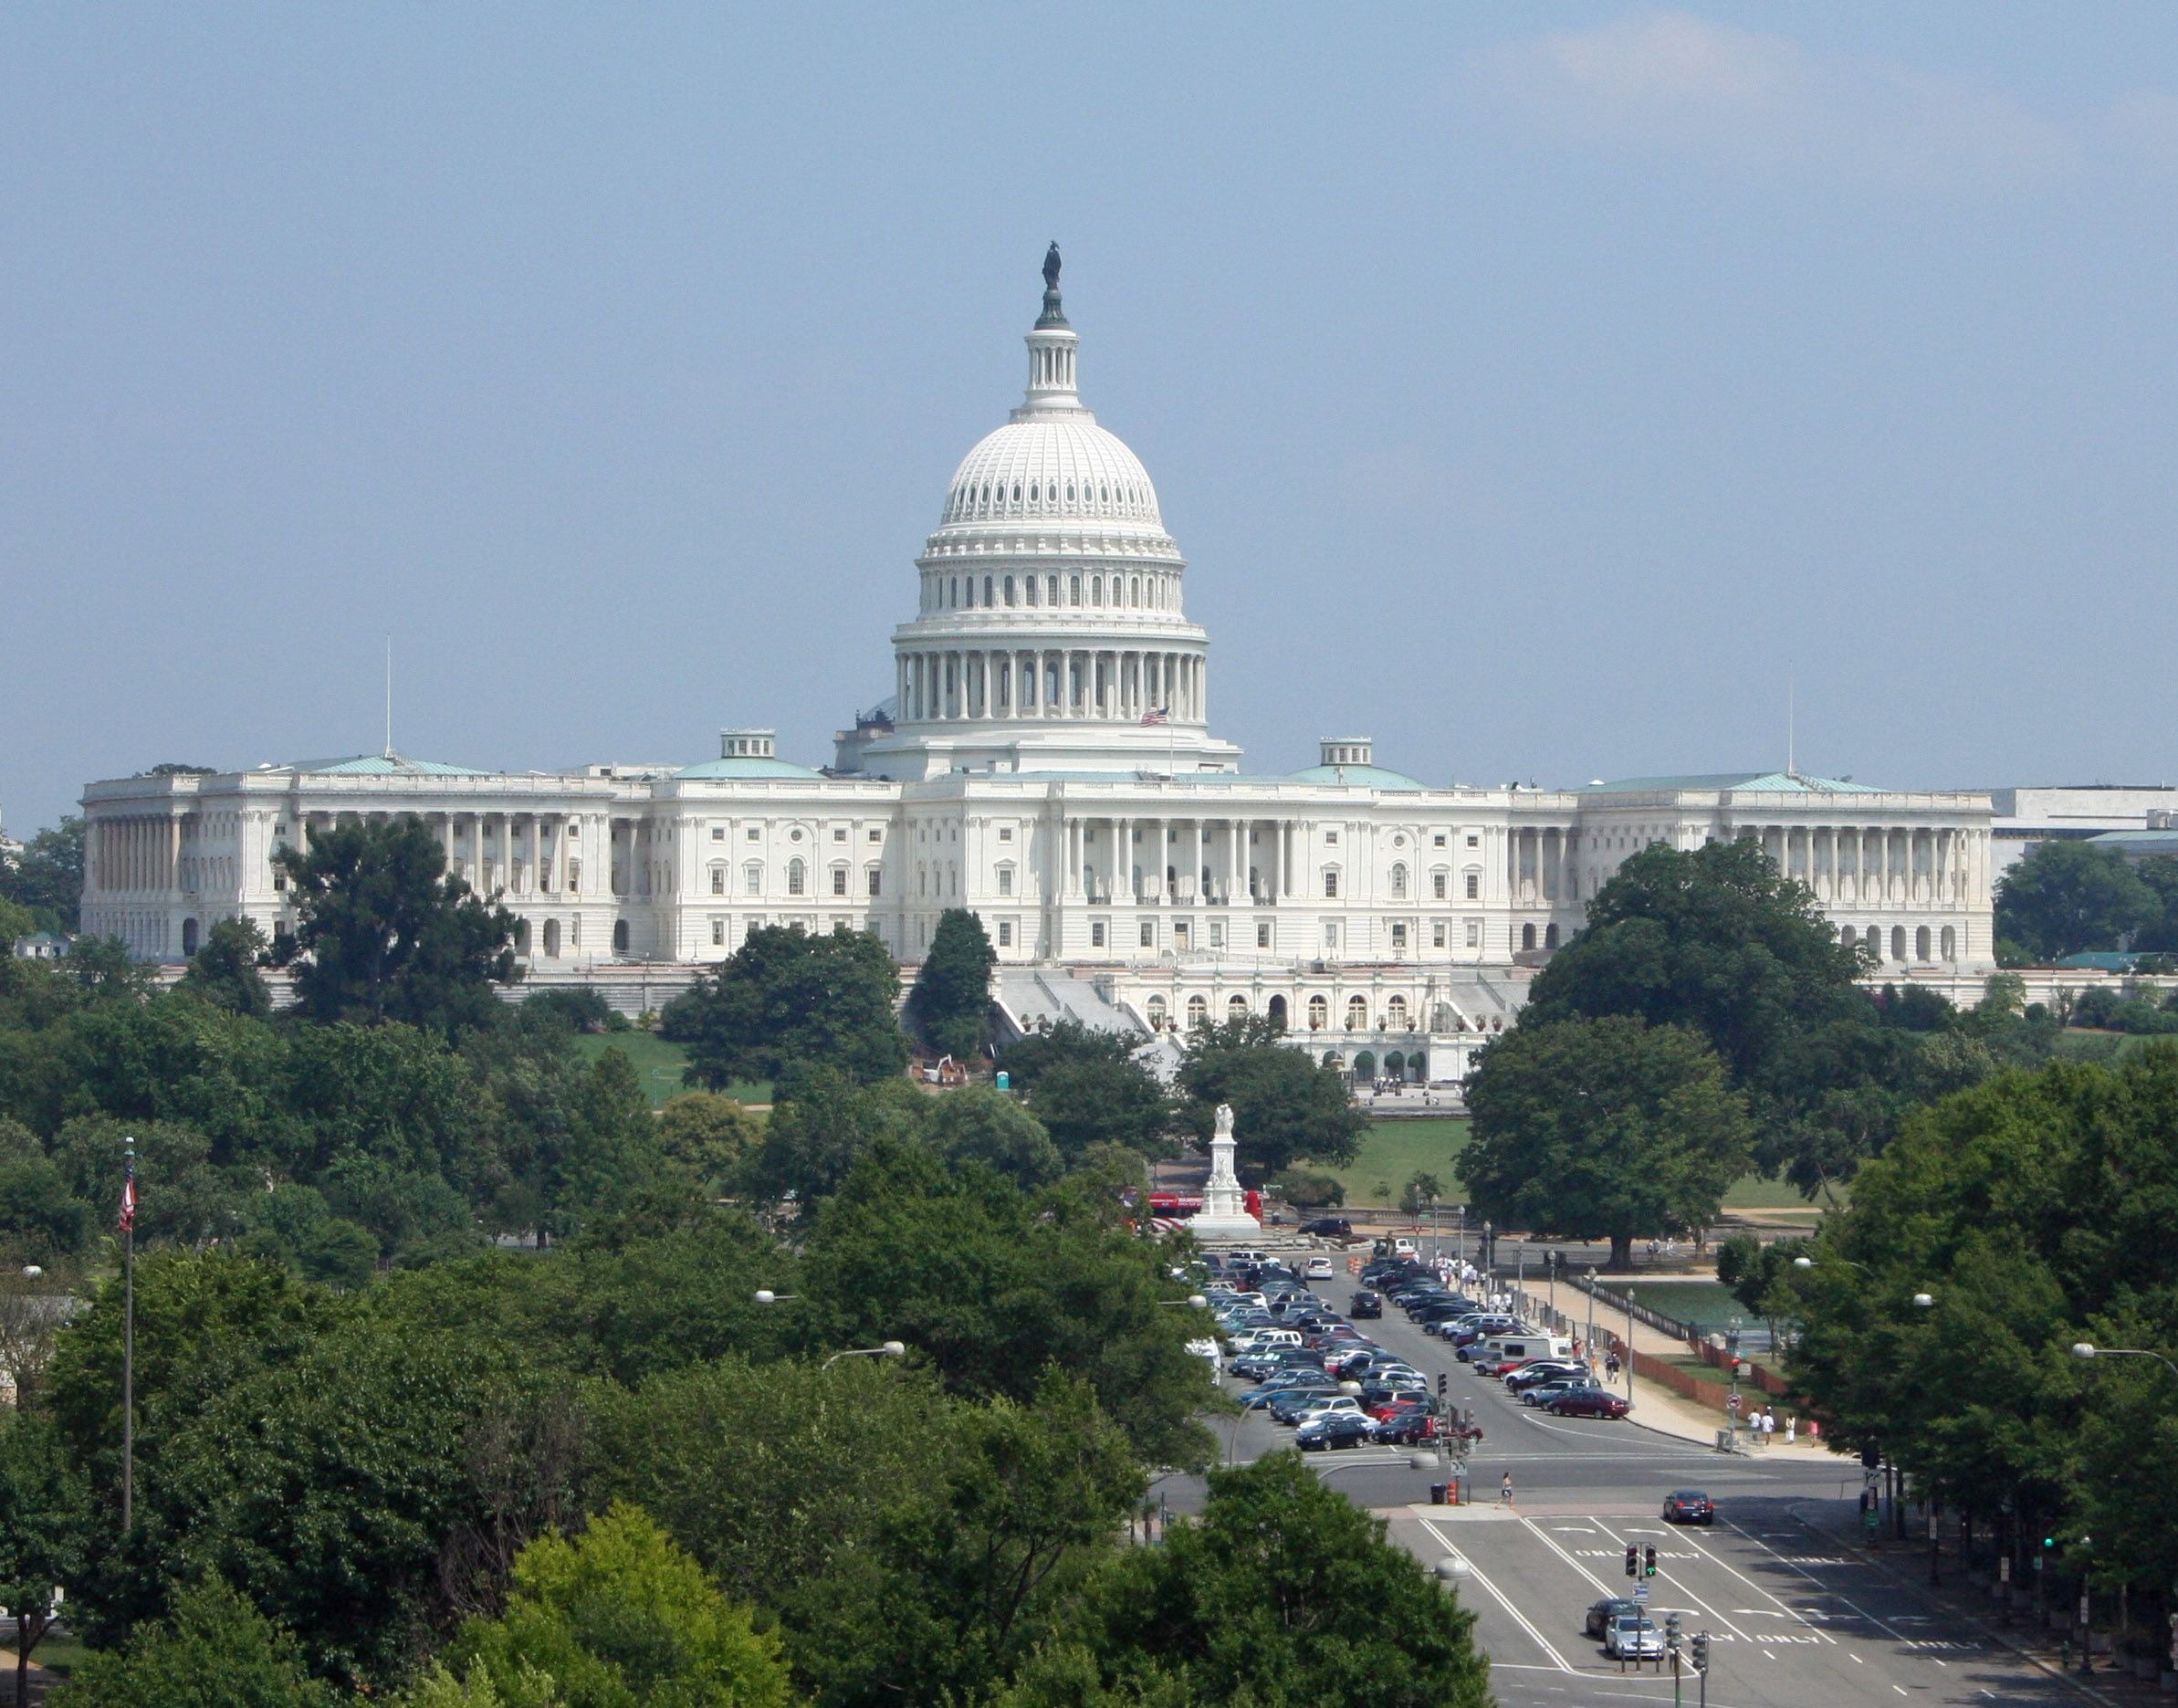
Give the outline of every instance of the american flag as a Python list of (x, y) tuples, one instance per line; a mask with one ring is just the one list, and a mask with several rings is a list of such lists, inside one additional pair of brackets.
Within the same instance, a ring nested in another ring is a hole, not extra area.
[(1146, 712), (1139, 721), (1144, 726), (1166, 725), (1169, 720), (1168, 708), (1161, 707)]
[(119, 1231), (126, 1233), (132, 1232), (137, 1213), (138, 1197), (133, 1158), (127, 1164), (127, 1171), (118, 1221)]

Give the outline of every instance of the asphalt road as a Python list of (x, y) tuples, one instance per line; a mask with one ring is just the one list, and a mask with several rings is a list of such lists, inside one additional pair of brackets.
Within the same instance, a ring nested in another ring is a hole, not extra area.
[[(1452, 1403), (1471, 1409), (1486, 1434), (1468, 1462), (1474, 1505), (1430, 1508), (1428, 1485), (1442, 1478), (1435, 1453), (1366, 1448), (1309, 1455), (1310, 1464), (1355, 1502), (1383, 1512), (1394, 1539), (1430, 1565), (1457, 1556), (1471, 1568), (1459, 1593), (1475, 1615), (1499, 1701), (1510, 1705), (1672, 1701), (1670, 1669), (1620, 1670), (1583, 1630), (1584, 1612), (1597, 1599), (1633, 1593), (1623, 1567), (1626, 1546), (1659, 1547), (1659, 1576), (1646, 1581), (1656, 1622), (1679, 1610), (1686, 1635), (1707, 1629), (1713, 1648), (1706, 1697), (1717, 1708), (1837, 1708), (1904, 1699), (1930, 1705), (2081, 1702), (2073, 1690), (1927, 1600), (1909, 1581), (1844, 1549), (1836, 1535), (1856, 1506), (1859, 1466), (1801, 1455), (1730, 1456), (1624, 1421), (1551, 1419), (1451, 1360), (1450, 1348), (1391, 1312), (1373, 1334), (1428, 1374), (1449, 1370)], [(1217, 1425), (1230, 1458), (1241, 1462), (1291, 1444), (1291, 1432), (1257, 1412)], [(1706, 1490), (1719, 1507), (1714, 1527), (1677, 1528), (1659, 1517), (1663, 1493), (1686, 1486)], [(1200, 1485), (1175, 1476), (1157, 1490), (1178, 1510), (1199, 1505)], [(1679, 1682), (1685, 1704), (1702, 1701), (1702, 1684), (1689, 1668)], [(1501, 1479), (1510, 1472), (1515, 1497), (1508, 1508), (1499, 1499)], [(1336, 1305), (1348, 1289), (1344, 1282), (1319, 1285)]]

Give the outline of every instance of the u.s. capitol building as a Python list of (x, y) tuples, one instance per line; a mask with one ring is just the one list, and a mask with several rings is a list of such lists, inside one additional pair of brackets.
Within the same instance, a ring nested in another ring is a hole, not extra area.
[(916, 613), (895, 630), (893, 695), (839, 735), (832, 764), (819, 770), (780, 760), (765, 728), (724, 730), (718, 757), (683, 767), (602, 764), (563, 773), (502, 773), (382, 754), (209, 775), (145, 776), (89, 784), (83, 929), (120, 938), (147, 961), (185, 959), (213, 921), (246, 915), (272, 934), (294, 923), (273, 854), (339, 822), (414, 812), (438, 835), (453, 870), (515, 912), (531, 982), (655, 980), (725, 956), (761, 924), (870, 929), (905, 963), (919, 959), (944, 908), (965, 906), (981, 916), (1003, 967), (998, 998), (1019, 1022), (1063, 1011), (1157, 1027), (1247, 1011), (1276, 1015), (1319, 1056), (1387, 1072), (1456, 1076), (1480, 1042), (1512, 1021), (1534, 967), (1583, 922), (1584, 904), (1630, 852), (1750, 836), (1814, 891), (1845, 938), (1871, 946), (1888, 976), (1965, 980), (1992, 966), (1990, 800), (1980, 793), (1903, 793), (1796, 772), (1644, 778), (1575, 790), (1429, 785), (1379, 765), (1366, 737), (1325, 738), (1316, 765), (1285, 775), (1250, 771), (1239, 748), (1211, 733), (1209, 636), (1186, 614), (1186, 567), (1142, 463), (1083, 405), (1077, 389), (1078, 337), (1062, 310), (1053, 254), (1029, 349), (1027, 396), (958, 466), (917, 564)]

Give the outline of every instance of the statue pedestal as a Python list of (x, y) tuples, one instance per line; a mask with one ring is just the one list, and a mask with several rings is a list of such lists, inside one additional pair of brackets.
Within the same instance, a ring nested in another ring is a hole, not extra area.
[(1201, 1242), (1253, 1242), (1262, 1235), (1262, 1222), (1246, 1210), (1245, 1192), (1238, 1180), (1234, 1164), (1235, 1146), (1230, 1106), (1220, 1105), (1216, 1113), (1216, 1126), (1210, 1147), (1211, 1171), (1205, 1188), (1203, 1208), (1190, 1222), (1190, 1231)]

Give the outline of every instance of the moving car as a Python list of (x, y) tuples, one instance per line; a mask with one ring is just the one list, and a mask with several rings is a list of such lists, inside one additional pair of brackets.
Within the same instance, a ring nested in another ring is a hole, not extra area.
[(1304, 1273), (1308, 1280), (1327, 1280), (1333, 1278), (1335, 1272), (1331, 1260), (1324, 1255), (1308, 1259)]
[(1612, 1619), (1606, 1629), (1603, 1644), (1606, 1656), (1615, 1659), (1639, 1659), (1660, 1658), (1665, 1652), (1663, 1637), (1653, 1620), (1641, 1614), (1619, 1614)]
[(1621, 1598), (1607, 1598), (1594, 1603), (1586, 1611), (1583, 1634), (1590, 1638), (1600, 1640), (1611, 1623), (1618, 1618), (1624, 1615), (1639, 1616), (1643, 1610), (1642, 1604), (1633, 1599)]
[(1551, 1401), (1546, 1408), (1550, 1415), (1561, 1417), (1587, 1417), (1615, 1420), (1626, 1418), (1632, 1409), (1630, 1402), (1622, 1397), (1601, 1388), (1590, 1388), (1569, 1392)]
[(1303, 1234), (1342, 1239), (1352, 1237), (1351, 1222), (1345, 1218), (1325, 1216), (1313, 1219), (1301, 1223), (1298, 1231)]
[(1349, 1305), (1349, 1316), (1357, 1319), (1366, 1318), (1377, 1319), (1382, 1316), (1382, 1299), (1376, 1292), (1364, 1290), (1354, 1294)]
[(1663, 1500), (1661, 1515), (1667, 1523), (1714, 1525), (1715, 1509), (1711, 1498), (1702, 1490), (1683, 1489), (1668, 1493)]
[(1333, 1450), (1367, 1444), (1377, 1439), (1377, 1427), (1372, 1420), (1356, 1414), (1329, 1413), (1305, 1420), (1296, 1428), (1295, 1445), (1303, 1451)]

